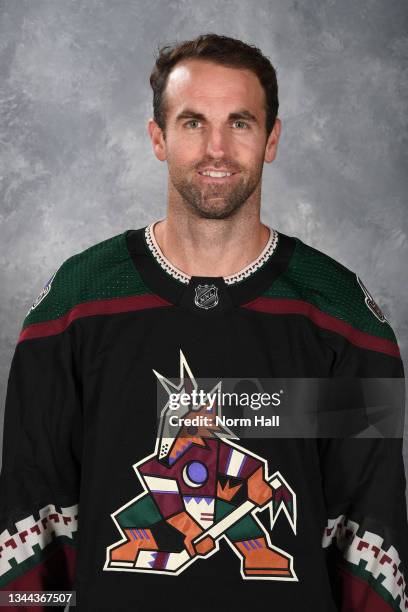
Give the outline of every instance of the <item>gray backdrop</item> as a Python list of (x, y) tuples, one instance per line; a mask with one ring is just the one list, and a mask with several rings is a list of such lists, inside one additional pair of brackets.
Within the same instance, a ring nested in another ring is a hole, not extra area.
[(146, 2), (125, 0), (0, 0), (0, 130), (1, 244), (0, 375), (1, 429), (8, 370), (22, 321), (30, 305), (56, 268), (68, 257), (97, 242), (131, 228), (137, 228), (165, 215), (167, 166), (154, 158), (145, 123), (151, 115), (151, 92), (148, 80), (157, 46), (210, 31), (237, 37), (260, 47), (277, 69), (283, 130), (277, 160), (264, 168), (262, 221), (321, 250), (358, 273), (393, 325), (406, 364), (408, 353), (407, 289), (408, 283), (408, 232), (406, 152), (407, 148), (407, 101), (408, 9), (403, 0), (307, 0), (301, 1), (243, 0)]

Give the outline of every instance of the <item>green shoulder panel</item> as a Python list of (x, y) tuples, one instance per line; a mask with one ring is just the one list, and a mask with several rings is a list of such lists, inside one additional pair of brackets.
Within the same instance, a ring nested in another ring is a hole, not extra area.
[(295, 237), (296, 243), (295, 249), (288, 268), (284, 274), (276, 280), (262, 296), (300, 300), (310, 303), (321, 311), (337, 318), (364, 332), (396, 342), (396, 338), (392, 328), (357, 274), (353, 272), (334, 259), (320, 251), (302, 242), (299, 238)]
[(29, 310), (23, 322), (22, 329), (32, 324), (57, 319), (63, 316), (74, 306), (84, 302), (139, 295), (152, 293), (143, 282), (132, 261), (126, 246), (126, 231), (98, 243), (68, 258), (56, 271), (47, 283)]

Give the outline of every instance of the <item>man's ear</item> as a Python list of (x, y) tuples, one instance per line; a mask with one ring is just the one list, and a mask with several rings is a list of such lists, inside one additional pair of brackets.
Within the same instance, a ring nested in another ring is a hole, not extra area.
[(148, 119), (148, 131), (152, 144), (154, 153), (156, 157), (159, 161), (165, 161), (167, 157), (165, 140), (162, 130), (153, 118)]
[(266, 146), (265, 151), (264, 161), (267, 163), (271, 163), (276, 157), (278, 145), (279, 140), (281, 132), (281, 120), (278, 118), (276, 118), (274, 126), (268, 138)]

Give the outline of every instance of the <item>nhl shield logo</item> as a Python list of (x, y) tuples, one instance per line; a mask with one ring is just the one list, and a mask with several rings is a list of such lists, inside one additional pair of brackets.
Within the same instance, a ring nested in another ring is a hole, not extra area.
[(194, 301), (196, 305), (201, 308), (208, 309), (214, 307), (218, 304), (218, 288), (213, 284), (210, 285), (206, 284), (204, 285), (198, 285), (195, 289), (195, 297)]

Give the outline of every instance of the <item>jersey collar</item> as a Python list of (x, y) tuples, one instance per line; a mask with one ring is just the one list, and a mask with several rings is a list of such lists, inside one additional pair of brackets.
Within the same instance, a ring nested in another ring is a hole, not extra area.
[(295, 239), (269, 227), (270, 235), (267, 244), (256, 259), (237, 273), (226, 277), (215, 277), (189, 276), (174, 266), (164, 255), (158, 245), (153, 232), (156, 221), (142, 228), (127, 230), (125, 234), (127, 247), (132, 261), (143, 281), (151, 291), (173, 304), (205, 316), (220, 313), (253, 300), (267, 290), (270, 286), (288, 267), (295, 245)]
[[(259, 268), (270, 259), (277, 246), (278, 240), (278, 233), (275, 229), (268, 227), (270, 231), (268, 240), (265, 246), (256, 259), (238, 272), (232, 275), (222, 277), (227, 285), (232, 285), (242, 281), (250, 276)], [(164, 271), (184, 284), (189, 284), (191, 277), (180, 270), (167, 259), (161, 250), (156, 240), (154, 232), (154, 226), (159, 222), (156, 221), (145, 227), (145, 241), (153, 256)]]

